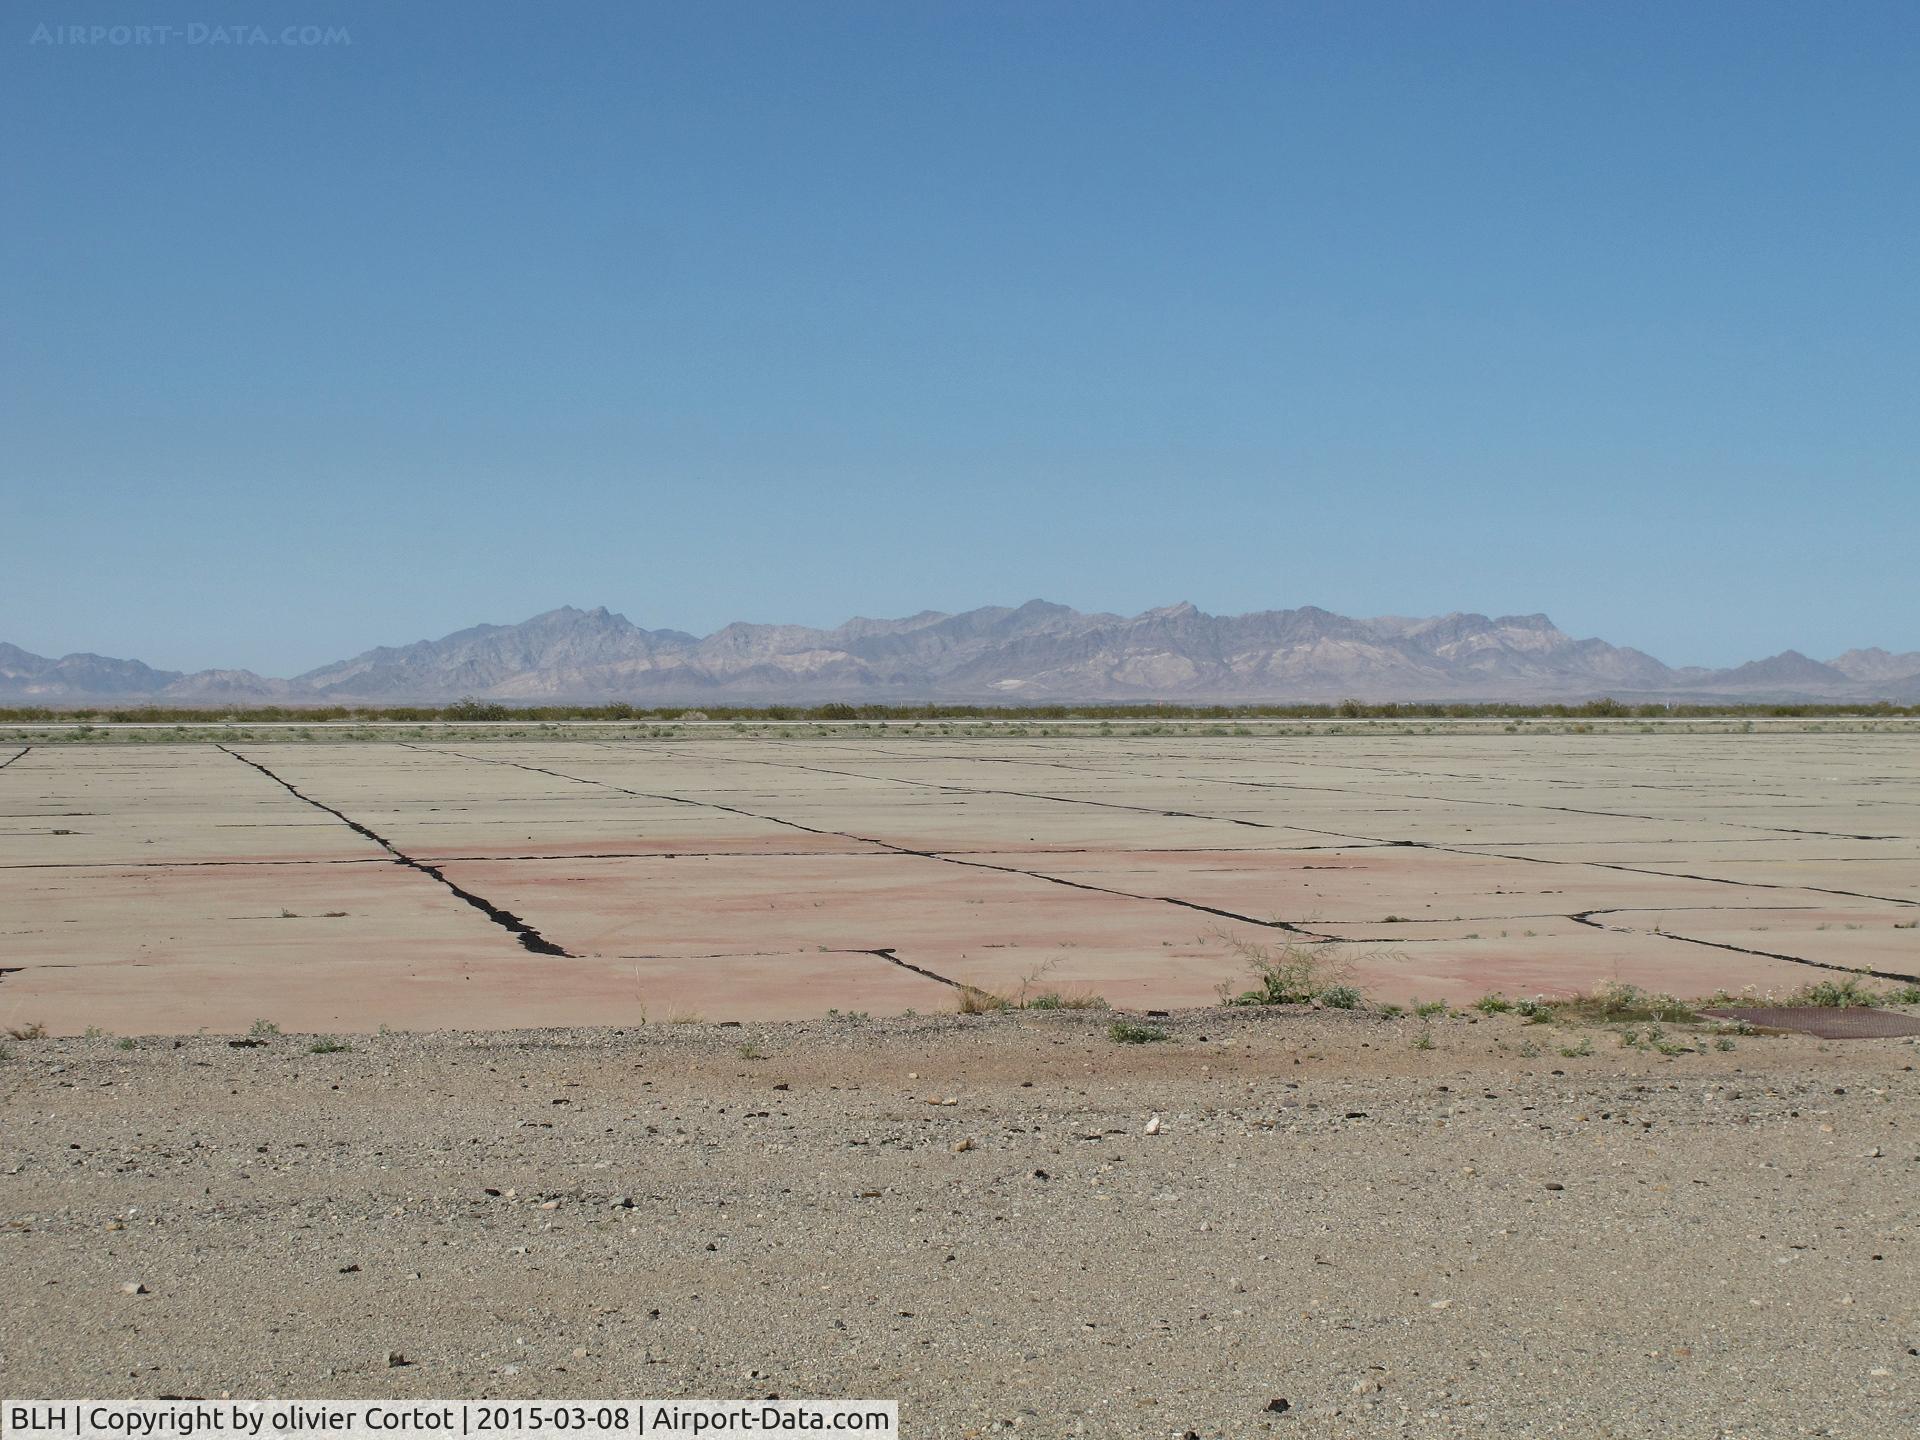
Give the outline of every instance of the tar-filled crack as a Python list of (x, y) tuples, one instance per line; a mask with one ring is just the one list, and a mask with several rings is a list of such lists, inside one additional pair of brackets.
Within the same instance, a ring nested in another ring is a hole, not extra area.
[(265, 766), (217, 743), (216, 748), (258, 771), (304, 802), (333, 816), (354, 831), (387, 851), (397, 863), (429, 876), (466, 903), (485, 914), (489, 920), (512, 933), (524, 948), (535, 953), (566, 957), (571, 953), (549, 940), (521, 918), (455, 883), (435, 866), (414, 858), (371, 829), (340, 811), (307, 795)]
[[(1466, 849), (1410, 839), (1393, 839), (1266, 822), (1032, 792), (957, 786), (801, 764), (726, 756), (727, 761), (803, 770), (965, 794), (1001, 795), (1223, 823), (1262, 829), (1287, 829), (1386, 848), (1411, 848), (1472, 858), (1496, 858), (1543, 865), (1601, 868), (1626, 873), (1731, 886), (1830, 894), (1906, 906), (1916, 903), (1898, 898), (1812, 886), (1741, 880), (1658, 870), (1596, 860), (1563, 860), (1498, 851)], [(1331, 935), (1291, 921), (1261, 918), (1172, 896), (1149, 896), (1081, 882), (1035, 870), (961, 858), (955, 854), (916, 849), (845, 832), (822, 829), (743, 808), (660, 793), (637, 791), (605, 781), (508, 761), (421, 746), (409, 746), (468, 760), (507, 766), (635, 796), (719, 810), (815, 834), (869, 844), (894, 853), (1015, 875), (1088, 892), (1173, 906), (1295, 935), (1318, 944), (1406, 944), (1405, 937)], [(1604, 910), (1565, 915), (1568, 920), (1598, 928), (1718, 948), (1822, 969), (1849, 970), (1854, 968), (1657, 931), (1645, 932), (1601, 925), (1587, 917)], [(1264, 789), (1313, 788), (1240, 781), (1226, 782)], [(1869, 970), (1874, 976), (1903, 982), (1920, 978)], [(654, 750), (644, 745), (608, 745), (601, 741), (601, 748), (620, 750)], [(1216, 777), (1158, 776), (1192, 780)]]
[[(1281, 919), (1264, 919), (1175, 897), (1146, 895), (1104, 887), (1020, 867), (963, 858), (953, 854), (915, 848), (852, 833), (811, 826), (781, 817), (712, 801), (697, 800), (661, 792), (643, 792), (590, 777), (582, 777), (531, 765), (401, 742), (410, 748), (475, 762), (505, 766), (581, 784), (603, 787), (638, 798), (660, 800), (693, 807), (712, 809), (813, 834), (867, 844), (895, 854), (1023, 877), (1085, 892), (1150, 903), (1164, 904), (1297, 935), (1321, 943), (1350, 943), (1342, 937), (1327, 935)], [(1269, 829), (1259, 822), (1238, 822)]]
[(1694, 937), (1663, 929), (1647, 931), (1624, 926), (1605, 925), (1591, 918), (1596, 915), (1618, 913), (1613, 910), (1600, 909), (1580, 912), (1566, 917), (1578, 923), (1606, 931), (1643, 937), (1665, 939), (1816, 968), (1852, 974), (1862, 974), (1893, 982), (1920, 983), (1920, 975), (1887, 971), (1861, 966), (1850, 966), (1814, 960), (1799, 956)]
[[(1052, 800), (1063, 803), (1136, 810), (1142, 813), (1207, 820), (1259, 828), (1284, 829), (1350, 840), (1376, 846), (1416, 848), (1433, 852), (1475, 858), (1503, 859), (1536, 864), (1600, 868), (1627, 873), (1747, 888), (1790, 890), (1839, 896), (1910, 907), (1918, 903), (1904, 898), (1819, 886), (1733, 879), (1682, 872), (1663, 871), (1598, 860), (1562, 860), (1498, 850), (1446, 845), (1411, 839), (1389, 839), (1286, 823), (1273, 826), (1265, 822), (1179, 811), (1157, 811), (1147, 807), (1126, 806), (1107, 802), (1018, 791), (971, 789), (967, 793), (1003, 795)], [(1187, 775), (1149, 775), (1142, 772), (1130, 772), (1134, 777), (1236, 785), (1260, 789), (1328, 789), (1273, 783)], [(859, 771), (827, 771), (862, 778), (880, 778), (904, 784), (940, 789), (959, 788), (891, 777), (861, 776)], [(1843, 835), (1832, 832), (1782, 832), (1816, 834), (1833, 838), (1880, 840), (1895, 838)], [(738, 763), (781, 764), (776, 762), (725, 757)], [(1571, 812), (1578, 813), (1613, 814), (1617, 812)], [(1740, 827), (1775, 830), (1779, 827)], [(1434, 797), (1375, 797), (1380, 798), (1430, 798)], [(1566, 807), (1536, 807), (1556, 810)], [(1473, 802), (1503, 804), (1508, 802)]]
[(22, 862), (0, 865), (0, 870), (85, 869), (136, 870), (155, 869), (251, 867), (296, 867), (318, 865), (354, 865), (387, 864), (392, 860), (369, 857), (331, 858), (310, 858), (297, 859), (225, 860), (190, 860), (127, 862), (119, 861)]
[[(1546, 805), (1442, 795), (1379, 795), (1346, 787), (1278, 781), (1256, 781), (1217, 776), (1146, 776), (1140, 778), (1175, 779), (1190, 783), (1219, 784), (1258, 789), (1274, 789), (1357, 796), (1378, 800), (1403, 800), (1585, 815), (1603, 818), (1646, 820), (1661, 823), (1674, 823), (1671, 817), (1558, 805)], [(1708, 822), (1719, 826), (1794, 836), (1804, 835), (1864, 841), (1889, 841), (1901, 838), (1896, 836), (1868, 835), (1752, 824), (1724, 819)]]
[(836, 951), (830, 953), (866, 954), (878, 957), (898, 967), (953, 988), (965, 990), (970, 988), (963, 983), (952, 979), (927, 968), (900, 958), (892, 947), (877, 947), (870, 949), (860, 949)]
[(11, 765), (16, 761), (22, 758), (32, 750), (33, 746), (27, 746), (8, 758), (6, 761), (0, 761), (0, 769), (4, 769)]
[[(1264, 829), (1286, 829), (1363, 843), (1370, 846), (1412, 848), (1473, 858), (1503, 859), (1535, 864), (1601, 868), (1627, 873), (1745, 888), (1776, 889), (1835, 895), (1910, 907), (1917, 902), (1901, 898), (1816, 886), (1742, 880), (1657, 870), (1598, 860), (1566, 860), (1487, 849), (1451, 846), (1410, 839), (1393, 839), (1334, 831), (1288, 823), (1274, 825), (1263, 822), (1191, 812), (1162, 810), (1075, 797), (1054, 796), (1041, 793), (986, 788), (945, 786), (937, 783), (782, 762), (723, 756), (731, 762), (814, 770), (856, 778), (876, 779), (923, 788), (1049, 800), (1059, 803), (1121, 809), (1176, 818), (1190, 818)], [(1291, 932), (1326, 943), (1381, 943), (1386, 937), (1360, 938), (1324, 935), (1287, 922), (1264, 920), (1213, 909), (1211, 913)], [(1140, 775), (1144, 778), (1172, 779), (1241, 785), (1261, 789), (1319, 788), (1194, 776)], [(1169, 897), (1155, 897), (1167, 903), (1205, 910), (1211, 908)], [(1029, 871), (1018, 872), (1064, 884), (1075, 883)], [(628, 749), (650, 749), (639, 745), (612, 746), (603, 744), (603, 748)], [(1115, 895), (1128, 892), (1104, 891)]]

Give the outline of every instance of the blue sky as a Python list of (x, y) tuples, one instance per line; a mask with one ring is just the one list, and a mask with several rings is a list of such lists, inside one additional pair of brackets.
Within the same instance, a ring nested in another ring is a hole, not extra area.
[[(85, 648), (182, 668), (229, 663), (284, 674), (366, 648), (574, 603), (697, 632), (737, 619), (819, 622), (1033, 598), (1128, 612), (1187, 598), (1213, 612), (1313, 604), (1347, 613), (1534, 612), (1678, 663), (1730, 663), (1779, 649), (1920, 648), (1920, 266), (1919, 9), (1909, 4), (886, 3), (462, 4), (49, 4), (8, 4), (1, 33), (0, 637), (47, 654)], [(44, 22), (179, 27), (166, 43), (35, 43)], [(344, 26), (350, 44), (213, 44), (217, 26)]]

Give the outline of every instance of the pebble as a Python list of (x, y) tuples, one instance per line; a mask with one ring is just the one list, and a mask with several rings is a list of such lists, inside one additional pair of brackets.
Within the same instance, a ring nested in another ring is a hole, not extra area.
[(1162, 1128), (1161, 1116), (1155, 1114), (1150, 1118), (1145, 1127), (1145, 1133), (1149, 1135), (1156, 1135), (1160, 1133)]
[(143, 1295), (151, 1293), (144, 1283), (137, 1281), (127, 1281), (120, 1285), (121, 1293), (128, 1295)]
[(969, 1151), (974, 1148), (974, 1141), (969, 1137), (964, 1137), (953, 1142), (951, 1146), (952, 1152), (957, 1154)]

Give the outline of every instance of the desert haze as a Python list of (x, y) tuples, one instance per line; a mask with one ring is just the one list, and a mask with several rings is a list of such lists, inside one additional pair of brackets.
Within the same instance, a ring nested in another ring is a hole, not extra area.
[(433, 640), (375, 649), (285, 680), (230, 668), (184, 673), (88, 653), (49, 659), (0, 642), (0, 699), (33, 704), (148, 699), (190, 703), (403, 703), (473, 696), (506, 701), (634, 700), (762, 702), (840, 700), (1112, 701), (1143, 698), (1209, 700), (1554, 700), (1591, 698), (1720, 700), (1920, 700), (1920, 654), (1857, 648), (1824, 663), (1791, 650), (1729, 669), (1674, 668), (1639, 650), (1566, 635), (1545, 615), (1348, 618), (1313, 607), (1216, 617), (1185, 603), (1126, 617), (1033, 600), (1017, 608), (985, 607), (958, 614), (929, 611), (891, 621), (856, 618), (831, 631), (796, 625), (735, 623), (704, 637), (670, 629), (648, 630), (604, 608), (561, 607), (514, 625), (479, 625)]

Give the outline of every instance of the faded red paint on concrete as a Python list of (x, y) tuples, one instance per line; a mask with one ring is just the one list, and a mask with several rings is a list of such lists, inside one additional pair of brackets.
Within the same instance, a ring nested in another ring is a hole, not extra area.
[[(0, 1024), (42, 1021), (58, 1032), (240, 1031), (258, 1016), (299, 1031), (605, 1024), (950, 1008), (959, 984), (1003, 993), (1093, 993), (1128, 1008), (1201, 1005), (1244, 982), (1231, 942), (1317, 944), (1379, 1000), (1572, 991), (1614, 978), (1666, 992), (1784, 994), (1826, 973), (1803, 962), (1920, 975), (1920, 763), (1901, 735), (1346, 736), (1092, 740), (870, 739), (656, 743), (278, 744), (39, 747), (0, 775)], [(531, 954), (509, 919), (567, 953)]]

